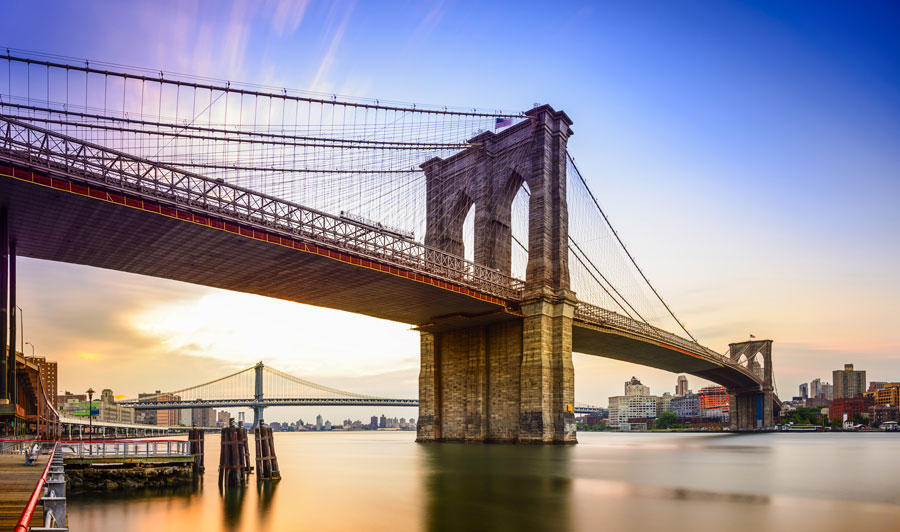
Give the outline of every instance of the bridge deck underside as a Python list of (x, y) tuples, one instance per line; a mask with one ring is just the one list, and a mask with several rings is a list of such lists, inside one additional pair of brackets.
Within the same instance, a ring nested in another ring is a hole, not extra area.
[(254, 294), (347, 311), (410, 324), (427, 324), (432, 317), (453, 313), (478, 314), (502, 311), (502, 306), (443, 288), (380, 271), (301, 251), (154, 213), (50, 188), (0, 175), (0, 200), (8, 206), (11, 238), (16, 239), (18, 256), (92, 266)]
[(576, 321), (573, 325), (573, 352), (615, 359), (674, 372), (691, 374), (730, 388), (758, 388), (759, 384), (746, 375), (734, 369), (666, 345), (639, 338), (629, 334)]

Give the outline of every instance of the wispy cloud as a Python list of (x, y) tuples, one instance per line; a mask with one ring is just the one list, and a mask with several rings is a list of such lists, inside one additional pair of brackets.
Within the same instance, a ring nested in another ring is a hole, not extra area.
[(329, 46), (319, 65), (317, 72), (309, 86), (309, 90), (315, 92), (331, 92), (333, 88), (333, 83), (329, 78), (333, 67), (348, 24), (355, 7), (355, 1), (342, 6), (344, 10), (343, 15), (338, 26), (331, 37)]
[(297, 30), (302, 21), (309, 4), (309, 0), (274, 0), (275, 7), (272, 13), (272, 17), (271, 22), (273, 31), (279, 36), (292, 33)]

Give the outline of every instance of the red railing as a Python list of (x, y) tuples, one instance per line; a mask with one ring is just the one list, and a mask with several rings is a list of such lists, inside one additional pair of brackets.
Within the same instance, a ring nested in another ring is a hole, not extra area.
[(30, 528), (30, 523), (38, 502), (41, 497), (41, 493), (45, 483), (57, 449), (58, 444), (55, 444), (50, 454), (46, 465), (42, 475), (39, 479), (17, 524), (14, 529), (14, 532), (27, 532)]

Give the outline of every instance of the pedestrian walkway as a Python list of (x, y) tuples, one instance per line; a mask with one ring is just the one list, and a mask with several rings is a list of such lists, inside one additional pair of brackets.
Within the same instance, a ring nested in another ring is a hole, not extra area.
[[(26, 466), (24, 454), (0, 454), (0, 531), (11, 531), (17, 523), (34, 489), (46, 466), (48, 455), (39, 455), (34, 465)], [(43, 515), (39, 508), (34, 514), (32, 524), (36, 526), (43, 526)]]

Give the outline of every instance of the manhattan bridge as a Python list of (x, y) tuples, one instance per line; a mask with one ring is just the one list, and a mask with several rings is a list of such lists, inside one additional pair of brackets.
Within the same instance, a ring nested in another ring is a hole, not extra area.
[[(418, 440), (575, 442), (574, 352), (617, 359), (708, 379), (729, 389), (733, 430), (772, 428), (780, 404), (775, 396), (770, 340), (731, 343), (723, 354), (700, 344), (654, 287), (618, 235), (567, 147), (574, 121), (564, 112), (543, 104), (522, 112), (412, 104), (317, 94), (11, 50), (0, 59), (0, 246), (3, 255), (2, 312), (15, 317), (15, 258), (21, 256), (93, 266), (323, 306), (409, 324), (421, 335), (421, 356), (418, 400), (395, 400), (332, 390), (260, 365), (182, 393), (178, 407), (242, 404), (260, 413), (264, 407), (326, 400), (418, 404)], [(15, 364), (4, 360), (1, 396), (15, 397)], [(15, 346), (15, 321), (1, 339)]]

